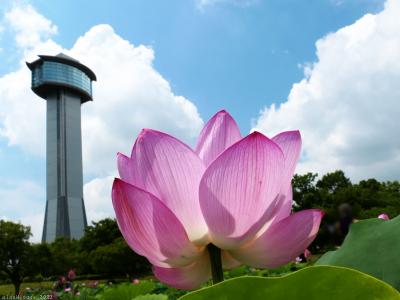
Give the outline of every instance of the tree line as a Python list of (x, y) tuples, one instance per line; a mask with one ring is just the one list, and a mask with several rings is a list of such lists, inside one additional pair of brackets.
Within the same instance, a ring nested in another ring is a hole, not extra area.
[(325, 214), (317, 237), (311, 246), (312, 252), (323, 252), (341, 244), (347, 232), (340, 232), (340, 228), (343, 224), (343, 214), (347, 215), (346, 217), (351, 219), (350, 223), (358, 220), (378, 217), (379, 214), (384, 213), (393, 218), (400, 214), (400, 181), (391, 181), (381, 182), (373, 178), (365, 180), (361, 180), (359, 183), (353, 184), (343, 171), (338, 170), (327, 174), (318, 179), (318, 174), (312, 173), (301, 175), (296, 174), (292, 181), (294, 206), (292, 210), (297, 211), (312, 208), (319, 208), (324, 210)]
[(31, 235), (30, 228), (21, 224), (0, 220), (0, 283), (6, 283), (11, 282), (14, 286), (17, 295), (23, 281), (57, 280), (61, 276), (65, 275), (68, 270), (73, 269), (83, 279), (106, 279), (110, 280), (123, 277), (130, 279), (149, 273), (151, 269), (150, 265), (146, 259), (131, 250), (121, 235), (115, 220), (109, 218), (94, 223), (86, 228), (84, 236), (79, 240), (72, 240), (60, 238), (51, 243), (43, 243), (33, 244), (28, 241)]

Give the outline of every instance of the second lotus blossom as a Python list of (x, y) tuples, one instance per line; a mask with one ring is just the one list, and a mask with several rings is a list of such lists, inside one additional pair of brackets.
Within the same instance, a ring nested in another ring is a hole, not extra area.
[(159, 280), (177, 288), (188, 289), (196, 288), (211, 277), (211, 269), (206, 245), (213, 244), (221, 250), (223, 268), (228, 269), (244, 264), (256, 267), (274, 268), (292, 261), (307, 248), (317, 234), (323, 213), (315, 208), (291, 214), (292, 200), (291, 181), (301, 149), (301, 137), (298, 131), (283, 132), (270, 139), (258, 132), (254, 132), (243, 138), (235, 121), (226, 111), (219, 111), (204, 127), (194, 150), (172, 136), (153, 130), (143, 129), (135, 143), (130, 157), (118, 153), (118, 168), (121, 179), (115, 179), (112, 191), (113, 203), (120, 229), (126, 241), (135, 252), (146, 257), (154, 265), (154, 273)]

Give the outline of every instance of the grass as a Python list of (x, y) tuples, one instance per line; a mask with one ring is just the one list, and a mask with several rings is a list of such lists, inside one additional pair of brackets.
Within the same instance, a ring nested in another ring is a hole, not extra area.
[[(24, 292), (29, 286), (29, 288), (34, 289), (47, 290), (51, 290), (55, 281), (45, 281), (41, 282), (25, 282), (21, 284), (20, 292)], [(14, 295), (14, 286), (11, 284), (0, 284), (0, 296), (6, 295), (7, 296)], [(105, 280), (77, 280), (73, 283), (76, 284), (85, 283), (87, 284), (91, 282), (97, 281), (104, 284)]]
[[(21, 287), (21, 291), (25, 291), (26, 288), (39, 289), (50, 290), (52, 287), (54, 283), (53, 281), (47, 281), (45, 282), (40, 282), (42, 283), (37, 282), (31, 283), (22, 283)], [(11, 284), (6, 284), (4, 285), (0, 285), (0, 295), (5, 295), (9, 296), (10, 295), (14, 295), (14, 286)]]

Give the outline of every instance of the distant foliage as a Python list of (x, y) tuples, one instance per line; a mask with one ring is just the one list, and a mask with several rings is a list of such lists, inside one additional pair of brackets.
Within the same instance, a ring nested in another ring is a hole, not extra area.
[(314, 173), (309, 173), (302, 175), (295, 175), (292, 181), (293, 190), (294, 208), (295, 211), (311, 208), (320, 208), (324, 210), (326, 214), (323, 219), (318, 237), (313, 243), (311, 247), (313, 251), (322, 250), (330, 247), (341, 242), (343, 240), (334, 236), (338, 230), (340, 218), (338, 208), (345, 203), (351, 207), (352, 213), (352, 217), (356, 220), (360, 219), (375, 218), (382, 213), (386, 213), (392, 218), (400, 214), (400, 185), (399, 181), (380, 182), (375, 179), (362, 180), (358, 184), (354, 184), (345, 175), (343, 171), (339, 170), (334, 172), (326, 174), (317, 180), (318, 175)]
[(129, 248), (122, 236), (114, 219), (104, 219), (87, 227), (84, 237), (79, 240), (72, 240), (59, 238), (52, 243), (34, 244), (29, 244), (30, 228), (12, 222), (0, 221), (0, 282), (10, 282), (16, 285), (17, 290), (22, 281), (39, 282), (46, 280), (58, 280), (71, 269), (75, 270), (79, 278), (102, 278), (110, 280), (120, 278), (133, 279), (151, 272), (150, 265), (144, 257), (138, 255)]
[(89, 258), (90, 265), (96, 274), (104, 274), (108, 276), (125, 275), (125, 274), (132, 279), (132, 275), (142, 274), (150, 271), (149, 265), (146, 259), (138, 255), (130, 249), (123, 238), (119, 237), (110, 244), (101, 246), (92, 251)]
[(28, 241), (31, 234), (30, 227), (26, 227), (21, 224), (0, 220), (0, 271), (1, 277), (10, 281), (14, 285), (15, 291), (15, 295), (19, 294), (21, 284), (24, 278), (25, 277), (35, 272), (32, 256), (32, 247)]

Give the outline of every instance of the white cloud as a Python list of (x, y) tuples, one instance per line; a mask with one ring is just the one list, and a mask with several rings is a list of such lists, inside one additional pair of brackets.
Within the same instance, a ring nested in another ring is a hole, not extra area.
[(31, 47), (36, 45), (44, 39), (56, 33), (57, 33), (57, 27), (52, 22), (36, 12), (36, 11), (30, 4), (25, 6), (16, 6), (5, 14), (5, 19), (8, 24), (15, 30), (16, 34), (16, 41), (18, 46), (23, 47)]
[[(45, 26), (38, 26), (39, 36), (36, 43), (24, 43), (24, 57), (16, 71), (0, 77), (0, 102), (4, 108), (0, 113), (0, 135), (7, 138), (11, 145), (19, 145), (27, 151), (43, 156), (45, 152), (45, 101), (34, 95), (30, 88), (30, 73), (24, 61), (31, 61), (37, 58), (36, 54), (56, 54), (63, 51), (80, 60), (94, 70), (98, 78), (98, 82), (94, 83), (94, 102), (83, 105), (82, 112), (83, 147), (85, 171), (94, 174), (107, 174), (115, 168), (114, 159), (116, 152), (121, 151), (129, 153), (135, 137), (142, 127), (151, 127), (169, 132), (189, 142), (193, 142), (203, 123), (193, 103), (181, 96), (174, 95), (169, 84), (153, 67), (154, 53), (152, 49), (142, 45), (136, 46), (118, 36), (109, 25), (96, 25), (76, 41), (72, 49), (66, 50), (50, 39), (43, 39), (41, 31), (46, 36), (50, 31), (44, 30)], [(17, 15), (23, 15), (26, 9), (33, 19), (41, 20), (45, 17), (38, 14), (31, 6), (13, 8)], [(15, 22), (10, 24), (18, 41), (26, 32), (21, 24), (17, 25)], [(52, 23), (43, 21), (44, 25)]]
[(400, 140), (399, 136), (400, 128), (400, 34), (400, 2), (396, 0), (388, 0), (383, 11), (375, 15), (367, 14), (353, 24), (326, 36), (316, 42), (318, 62), (305, 69), (305, 79), (293, 85), (287, 100), (278, 107), (274, 105), (264, 108), (254, 128), (270, 134), (289, 129), (300, 129), (304, 138), (303, 159), (299, 167), (299, 172), (312, 171), (323, 173), (337, 169), (342, 169), (355, 180), (370, 177), (376, 177), (382, 179), (400, 179)]
[(129, 154), (135, 138), (141, 128), (150, 127), (171, 133), (189, 142), (193, 142), (203, 123), (193, 103), (181, 96), (174, 95), (169, 84), (153, 67), (154, 53), (152, 49), (141, 45), (136, 47), (116, 34), (109, 25), (98, 25), (89, 30), (84, 36), (80, 37), (71, 50), (70, 54), (81, 60), (93, 69), (98, 78), (94, 91), (94, 102), (83, 105), (83, 138), (84, 164), (86, 171), (97, 174), (103, 174), (108, 173), (115, 168), (115, 155), (118, 150)]
[(18, 70), (0, 77), (0, 104), (2, 108), (0, 111), (0, 136), (5, 137), (8, 141), (9, 145), (20, 145), (25, 150), (37, 154), (44, 155), (45, 139), (45, 103), (37, 97), (33, 96), (29, 88), (30, 82), (30, 75), (23, 65)]
[(23, 216), (20, 220), (17, 220), (22, 224), (27, 225), (31, 227), (31, 231), (32, 235), (30, 239), (30, 241), (36, 243), (40, 243), (42, 238), (43, 227), (44, 217), (44, 210), (43, 208), (43, 212), (39, 212), (35, 214), (29, 213), (31, 214)]
[[(117, 151), (130, 153), (135, 138), (141, 129), (147, 127), (165, 131), (192, 144), (203, 124), (195, 106), (190, 100), (174, 94), (169, 83), (153, 68), (154, 52), (150, 47), (140, 45), (136, 46), (116, 34), (109, 25), (96, 25), (78, 39), (72, 49), (64, 49), (50, 38), (56, 31), (56, 26), (28, 5), (15, 7), (5, 15), (9, 26), (5, 29), (14, 31), (17, 48), (24, 54), (16, 71), (0, 76), (0, 135), (7, 140), (10, 145), (17, 145), (27, 152), (44, 157), (45, 153), (45, 101), (34, 95), (30, 88), (30, 72), (25, 65), (25, 61), (31, 61), (37, 58), (36, 54), (47, 54), (54, 55), (62, 51), (78, 59), (89, 67), (96, 73), (98, 80), (94, 85), (94, 101), (82, 105), (82, 125), (84, 172), (97, 178), (85, 185), (85, 198), (89, 218), (97, 219), (111, 214), (111, 206), (109, 176), (115, 173)], [(25, 211), (25, 220), (34, 220), (38, 215)], [(98, 199), (102, 199), (104, 205), (99, 205)]]
[(7, 25), (6, 30), (10, 30), (14, 35), (18, 49), (22, 52), (19, 64), (15, 71), (6, 74), (0, 77), (0, 104), (2, 108), (0, 111), (0, 137), (4, 137), (8, 141), (9, 145), (18, 145), (27, 152), (43, 156), (45, 155), (45, 101), (34, 95), (30, 88), (30, 72), (25, 64), (25, 60), (31, 61), (37, 58), (37, 54), (51, 53), (55, 54), (62, 51), (62, 47), (58, 45), (50, 39), (45, 38), (50, 34), (55, 33), (56, 27), (37, 12), (29, 5), (27, 6), (14, 6), (10, 11), (6, 13), (4, 18)]
[(17, 222), (19, 222), (27, 226), (30, 226), (33, 235), (32, 240), (36, 242), (40, 241), (43, 227), (45, 203), (44, 203), (43, 199), (45, 199), (45, 193), (44, 188), (36, 183), (29, 181), (21, 181), (19, 182), (7, 180), (0, 180), (0, 197), (2, 205), (0, 207), (0, 213), (1, 219), (11, 220)]
[(88, 220), (94, 221), (98, 221), (107, 217), (115, 218), (115, 215), (111, 201), (110, 199), (112, 183), (113, 183), (114, 176), (109, 176), (102, 178), (96, 178), (85, 184), (84, 189), (85, 204), (87, 212), (87, 216)]

